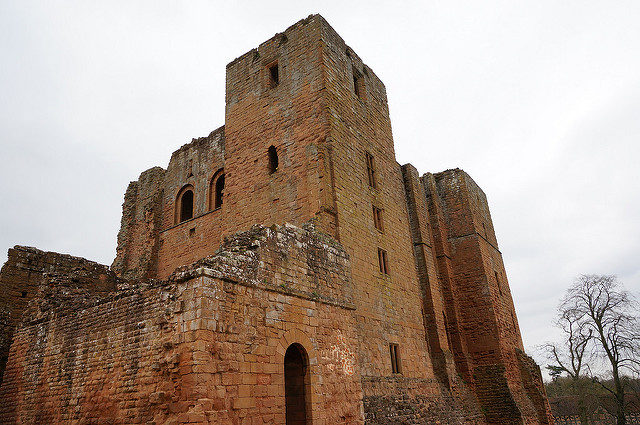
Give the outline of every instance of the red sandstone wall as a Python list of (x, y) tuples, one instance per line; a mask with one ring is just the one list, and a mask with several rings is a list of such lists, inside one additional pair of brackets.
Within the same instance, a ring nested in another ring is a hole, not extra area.
[(51, 252), (45, 252), (31, 247), (17, 246), (8, 250), (8, 259), (0, 271), (0, 384), (2, 383), (4, 369), (7, 359), (14, 331), (20, 320), (23, 312), (28, 304), (38, 293), (43, 282), (56, 282), (55, 278), (61, 275), (74, 277), (78, 284), (96, 293), (107, 292), (115, 289), (115, 276), (104, 266), (83, 258)]
[(428, 175), (423, 178), (428, 199), (436, 216), (431, 215), (432, 228), (437, 230), (437, 238), (446, 259), (438, 263), (442, 275), (450, 275), (449, 282), (443, 281), (443, 285), (451, 285), (444, 292), (452, 292), (450, 297), (445, 296), (450, 310), (455, 312), (457, 322), (456, 326), (461, 342), (454, 345), (454, 352), (460, 350), (456, 364), (463, 365), (462, 372), (469, 371), (466, 380), (474, 387), (489, 423), (512, 423), (518, 418), (518, 423), (544, 423), (550, 416), (539, 390), (542, 385), (541, 378), (530, 370), (517, 355), (522, 352), (522, 344), (501, 254), (498, 248), (486, 198), (483, 192), (467, 174), (460, 170), (450, 170), (433, 176)]
[[(197, 260), (213, 253), (224, 235), (247, 229), (256, 223), (267, 224), (291, 222), (301, 224), (317, 216), (323, 216), (319, 199), (325, 169), (318, 149), (326, 134), (326, 119), (321, 96), (323, 88), (319, 36), (320, 19), (314, 17), (297, 24), (227, 65), (226, 113), (223, 143), (186, 146), (172, 156), (165, 180), (159, 257), (158, 277), (165, 278), (177, 267)], [(195, 186), (196, 204), (195, 218), (175, 226), (175, 196), (186, 183)], [(209, 182), (214, 173), (223, 166), (226, 178), (223, 206), (220, 210), (210, 211), (207, 203)], [(279, 159), (278, 171), (269, 175), (267, 152), (270, 145), (276, 146)], [(279, 83), (275, 88), (269, 85), (267, 66), (275, 61), (279, 64)], [(189, 178), (189, 169), (193, 169), (193, 176)]]
[(159, 241), (158, 236), (161, 226), (161, 217), (163, 193), (165, 178), (165, 170), (159, 167), (154, 167), (142, 173), (137, 181), (131, 182), (125, 194), (121, 224), (117, 240), (116, 257), (113, 262), (111, 269), (119, 276), (126, 279), (148, 279), (157, 275)]
[(402, 168), (415, 257), (422, 294), (423, 310), (423, 317), (427, 332), (426, 338), (429, 343), (429, 348), (436, 375), (445, 387), (450, 388), (457, 378), (452, 351), (455, 343), (451, 330), (446, 330), (450, 322), (456, 323), (455, 316), (446, 310), (445, 297), (445, 289), (450, 285), (445, 285), (442, 280), (445, 276), (439, 276), (437, 269), (438, 252), (430, 226), (430, 216), (423, 186), (417, 171), (412, 165), (406, 164)]
[(258, 418), (268, 423), (284, 424), (284, 354), (289, 344), (300, 343), (308, 353), (310, 410), (314, 424), (350, 423), (362, 424), (362, 395), (356, 349), (352, 343), (356, 337), (349, 292), (349, 259), (341, 248), (321, 235), (295, 228), (270, 229), (255, 228), (226, 242), (220, 255), (179, 271), (170, 282), (122, 290), (106, 296), (98, 296), (75, 286), (72, 280), (53, 287), (32, 303), (22, 326), (17, 331), (0, 396), (0, 423), (45, 423), (254, 423)]
[[(213, 254), (220, 244), (223, 236), (234, 232), (232, 215), (227, 203), (228, 194), (232, 191), (227, 175), (222, 208), (215, 210), (210, 202), (210, 183), (215, 174), (225, 167), (225, 138), (224, 127), (221, 127), (207, 137), (196, 139), (173, 153), (165, 175), (162, 203), (161, 219), (159, 229), (159, 247), (157, 277), (165, 278), (179, 266), (190, 263), (208, 255)], [(194, 218), (181, 223), (176, 222), (176, 198), (181, 188), (188, 184), (194, 187)]]
[[(440, 395), (440, 386), (434, 372), (428, 349), (422, 311), (421, 290), (417, 275), (402, 175), (395, 157), (385, 86), (377, 77), (328, 25), (324, 25), (322, 35), (325, 67), (326, 97), (331, 130), (327, 143), (331, 146), (335, 196), (339, 239), (351, 256), (358, 338), (367, 420), (373, 423), (393, 423), (393, 412), (403, 410), (402, 400), (414, 406), (416, 412), (429, 406), (424, 400)], [(389, 343), (398, 344), (402, 366), (401, 374), (392, 373)], [(367, 152), (374, 157), (376, 187), (369, 186), (366, 158)], [(388, 255), (389, 274), (380, 273), (378, 261), (378, 248), (384, 249)], [(383, 232), (375, 228), (372, 211), (373, 205), (383, 210)], [(354, 72), (361, 76), (360, 97), (356, 94), (354, 86)], [(419, 413), (410, 418), (403, 418), (408, 423), (421, 423)]]

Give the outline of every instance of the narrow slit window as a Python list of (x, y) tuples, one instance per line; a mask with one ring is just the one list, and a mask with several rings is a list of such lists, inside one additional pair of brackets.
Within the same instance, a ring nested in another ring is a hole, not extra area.
[(443, 312), (442, 312), (444, 323), (444, 328), (446, 336), (448, 346), (450, 351), (452, 351), (451, 341), (450, 339), (449, 330), (449, 326), (448, 321), (446, 315), (443, 310)]
[(376, 188), (375, 167), (374, 160), (373, 156), (369, 153), (368, 152), (365, 154), (366, 158), (366, 166), (367, 170), (368, 182), (369, 186), (375, 189)]
[(384, 249), (378, 248), (378, 254), (379, 266), (380, 272), (384, 274), (388, 274), (388, 268), (387, 253)]
[(494, 271), (496, 283), (499, 291), (499, 294), (502, 295), (502, 290), (500, 281), (499, 276), (497, 271)]
[(355, 94), (359, 99), (364, 100), (365, 89), (364, 84), (364, 79), (362, 75), (357, 71), (354, 70), (353, 75), (354, 92)]
[(271, 174), (275, 173), (278, 169), (279, 162), (278, 160), (278, 156), (276, 148), (273, 145), (268, 148), (268, 166), (269, 174)]
[(189, 190), (184, 191), (180, 197), (180, 222), (182, 222), (191, 219), (193, 216), (193, 206), (194, 196), (193, 191), (189, 189)]
[(269, 85), (271, 88), (276, 87), (279, 83), (279, 70), (278, 63), (276, 62), (268, 66), (269, 81)]
[(390, 343), (392, 344), (389, 344), (391, 363), (391, 367), (393, 375), (394, 374), (399, 374), (402, 372), (401, 369), (401, 363), (399, 351), (398, 346), (398, 344)]
[(375, 228), (381, 232), (384, 232), (382, 213), (382, 209), (379, 208), (374, 205), (373, 207), (372, 205), (373, 219)]

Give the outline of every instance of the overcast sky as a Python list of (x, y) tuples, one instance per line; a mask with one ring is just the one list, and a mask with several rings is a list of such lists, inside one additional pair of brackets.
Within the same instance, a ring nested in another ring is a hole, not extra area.
[(617, 274), (629, 290), (640, 291), (640, 8), (639, 1), (402, 1), (223, 1), (67, 1), (0, 1), (0, 202), (0, 262), (6, 261), (6, 248), (19, 244), (81, 256), (109, 265), (114, 257), (124, 191), (140, 172), (155, 165), (166, 167), (172, 150), (224, 124), (224, 65), (311, 13), (320, 13), (387, 85), (398, 162), (414, 164), (420, 172), (435, 172), (457, 167), (466, 170), (487, 193), (498, 240), (503, 254), (525, 344), (528, 350), (555, 335), (551, 323), (558, 300), (576, 275), (583, 273)]

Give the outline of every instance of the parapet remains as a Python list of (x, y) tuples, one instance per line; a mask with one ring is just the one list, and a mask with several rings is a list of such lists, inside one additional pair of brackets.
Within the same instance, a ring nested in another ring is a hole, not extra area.
[(166, 171), (158, 166), (144, 172), (126, 191), (116, 257), (110, 268), (82, 259), (18, 246), (9, 251), (9, 259), (0, 272), (1, 353), (0, 422), (5, 423), (62, 423), (379, 424), (551, 424), (552, 420), (538, 365), (525, 355), (501, 253), (497, 243), (485, 194), (466, 173), (458, 169), (420, 176), (414, 166), (396, 163), (385, 86), (319, 14), (297, 23), (227, 65), (225, 126), (174, 151)]

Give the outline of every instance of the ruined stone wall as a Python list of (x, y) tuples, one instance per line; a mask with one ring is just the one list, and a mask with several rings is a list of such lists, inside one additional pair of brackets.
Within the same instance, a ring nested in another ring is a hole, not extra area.
[(540, 368), (535, 361), (522, 350), (516, 349), (516, 354), (521, 374), (522, 384), (529, 398), (532, 402), (539, 424), (554, 424), (553, 416), (546, 392)]
[(162, 198), (165, 179), (165, 170), (160, 167), (154, 167), (142, 173), (138, 180), (130, 183), (125, 194), (120, 230), (117, 239), (116, 257), (113, 262), (111, 268), (116, 274), (125, 279), (148, 279), (156, 276), (158, 263), (159, 233), (161, 229)]
[(15, 328), (21, 319), (23, 313), (28, 304), (39, 292), (43, 283), (55, 284), (57, 275), (68, 276), (76, 280), (77, 284), (93, 292), (100, 293), (106, 292), (116, 289), (115, 276), (107, 267), (79, 257), (43, 251), (30, 247), (16, 246), (8, 251), (8, 259), (0, 271), (0, 384), (3, 379), (3, 374)]
[(314, 424), (347, 423), (362, 424), (362, 394), (355, 342), (355, 323), (352, 311), (348, 257), (341, 247), (312, 229), (255, 227), (250, 231), (228, 238), (219, 254), (178, 270), (168, 282), (133, 285), (107, 295), (92, 293), (68, 279), (50, 287), (30, 304), (23, 323), (16, 334), (4, 382), (0, 390), (0, 423), (16, 423), (245, 423), (257, 418), (275, 424), (284, 424), (284, 354), (290, 344), (300, 344), (307, 353), (309, 373), (309, 407)]
[[(173, 153), (165, 175), (159, 229), (159, 247), (157, 277), (166, 278), (176, 267), (187, 264), (214, 253), (219, 246), (224, 236), (234, 232), (234, 216), (226, 204), (230, 190), (225, 165), (225, 139), (224, 126), (205, 137), (196, 139)], [(178, 217), (177, 195), (186, 184), (192, 186), (194, 195), (193, 218), (180, 223)], [(222, 207), (217, 209), (211, 201), (212, 195), (212, 179), (224, 173), (226, 182)]]
[[(427, 217), (433, 240), (434, 253), (436, 260), (435, 264), (440, 285), (440, 289), (444, 301), (443, 318), (449, 348), (452, 352), (456, 370), (465, 383), (473, 387), (472, 366), (468, 347), (461, 328), (461, 321), (463, 304), (455, 302), (457, 298), (454, 277), (452, 250), (448, 240), (448, 234), (444, 201), (439, 197), (435, 179), (430, 173), (421, 178), (427, 203)], [(418, 209), (415, 214), (421, 215)]]
[(365, 410), (365, 419), (367, 424), (380, 425), (386, 425), (405, 424), (409, 425), (436, 424), (449, 424), (453, 425), (470, 424), (478, 425), (486, 424), (484, 414), (480, 409), (475, 396), (464, 385), (458, 386), (454, 383), (451, 391), (444, 389), (438, 397), (430, 396), (430, 384), (419, 379), (408, 379), (400, 380), (394, 377), (368, 377), (363, 380), (365, 388), (369, 388), (370, 394), (365, 393), (363, 401)]
[(451, 274), (451, 297), (446, 301), (453, 304), (457, 322), (457, 331), (464, 344), (454, 345), (454, 351), (462, 349), (461, 358), (465, 358), (470, 369), (466, 381), (473, 386), (489, 423), (544, 423), (541, 418), (548, 419), (548, 412), (537, 389), (542, 385), (542, 379), (523, 365), (517, 353), (522, 353), (522, 343), (501, 254), (498, 248), (489, 210), (485, 195), (473, 180), (461, 170), (450, 170), (423, 178), (428, 201), (438, 216), (431, 216), (432, 228), (438, 228), (442, 236), (441, 244), (448, 245), (447, 261), (439, 262), (439, 267), (448, 266), (441, 274)]
[(438, 276), (437, 265), (438, 252), (430, 224), (430, 215), (424, 189), (417, 170), (411, 164), (407, 164), (402, 167), (415, 259), (422, 293), (423, 317), (427, 331), (427, 339), (429, 343), (429, 350), (436, 375), (446, 388), (450, 388), (457, 374), (454, 363), (452, 334), (447, 329), (448, 321), (447, 316), (453, 316), (446, 311), (445, 296), (445, 285), (442, 280), (445, 276)]

